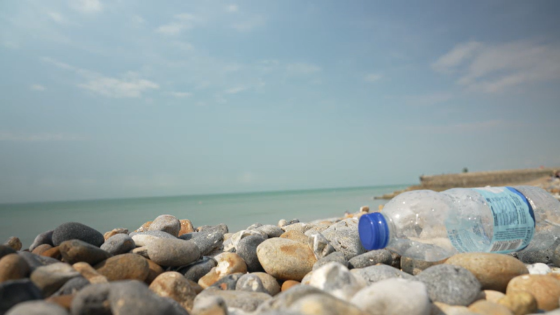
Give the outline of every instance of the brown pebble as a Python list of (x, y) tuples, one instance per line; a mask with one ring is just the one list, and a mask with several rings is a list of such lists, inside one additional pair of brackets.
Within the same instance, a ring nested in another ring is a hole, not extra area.
[(72, 302), (74, 298), (74, 295), (62, 295), (58, 296), (52, 296), (45, 300), (45, 301), (55, 303), (69, 311), (70, 311)]
[(502, 305), (503, 305), (512, 311), (513, 315), (524, 315), (532, 313), (536, 313), (538, 310), (538, 305), (536, 300), (534, 296), (528, 292), (522, 291), (514, 291), (509, 293), (504, 297), (497, 302)]
[(282, 238), (291, 240), (308, 245), (310, 244), (310, 237), (306, 235), (302, 232), (297, 230), (290, 230), (280, 235), (280, 238)]
[(360, 208), (360, 212), (362, 212), (369, 213), (370, 209), (369, 206), (363, 206)]
[(191, 287), (192, 287), (196, 294), (198, 294), (204, 290), (199, 284), (191, 280), (188, 280)]
[(531, 275), (526, 275), (515, 277), (508, 283), (506, 296), (516, 291), (524, 291), (533, 295), (537, 301), (538, 308), (548, 311), (553, 310), (559, 307), (560, 291), (560, 281), (547, 275), (538, 275), (535, 274)]
[(154, 279), (162, 273), (164, 272), (163, 268), (162, 267), (151, 260), (146, 258), (144, 258), (148, 264), (149, 268), (149, 272), (147, 277), (144, 282), (149, 285), (151, 284)]
[(468, 310), (481, 315), (513, 315), (513, 313), (506, 307), (502, 305), (484, 300), (480, 300), (468, 306)]
[(32, 251), (33, 254), (40, 255), (44, 252), (54, 247), (48, 244), (42, 244), (38, 246)]
[(499, 303), (497, 302), (504, 297), (505, 297), (505, 294), (501, 292), (493, 290), (485, 290), (481, 292), (483, 292), (487, 301), (495, 303)]
[(228, 275), (236, 273), (247, 273), (247, 267), (245, 261), (236, 253), (225, 252), (214, 257), (217, 263), (217, 266), (213, 268), (205, 275), (199, 279), (198, 283), (201, 287), (205, 289), (212, 285), (220, 279)]
[(109, 281), (126, 280), (134, 280), (145, 281), (150, 271), (149, 264), (144, 257), (134, 254), (123, 254), (108, 258), (95, 266), (94, 267), (98, 273), (106, 277)]
[(191, 221), (187, 219), (182, 219), (184, 220), (180, 220), (180, 224), (181, 228), (178, 235), (180, 236), (186, 234), (194, 232), (194, 229)]
[(170, 298), (178, 302), (185, 309), (190, 312), (192, 309), (196, 293), (184, 276), (177, 272), (172, 271), (168, 272), (165, 272), (156, 277), (148, 288), (157, 294), (157, 295)]
[(143, 232), (148, 231), (149, 228), (152, 222), (153, 221), (149, 221), (145, 223), (141, 226), (141, 227), (134, 231), (137, 232)]
[(128, 229), (124, 228), (117, 228), (105, 233), (104, 235), (104, 239), (106, 240), (113, 236), (117, 234), (128, 234)]
[(6, 241), (5, 245), (17, 251), (21, 250), (22, 246), (22, 244), (19, 238), (14, 236), (12, 236)]
[(92, 266), (85, 262), (78, 262), (71, 266), (77, 271), (92, 284), (97, 283), (107, 283), (108, 281), (106, 277), (98, 273)]
[(0, 283), (10, 280), (22, 279), (28, 276), (30, 272), (30, 269), (28, 264), (20, 255), (16, 254), (9, 254), (0, 259)]
[(282, 284), (281, 289), (282, 292), (287, 290), (295, 286), (300, 284), (300, 282), (293, 280), (287, 280)]
[(57, 246), (47, 250), (40, 254), (42, 256), (50, 257), (59, 260), (61, 260), (62, 256), (61, 255), (60, 248)]

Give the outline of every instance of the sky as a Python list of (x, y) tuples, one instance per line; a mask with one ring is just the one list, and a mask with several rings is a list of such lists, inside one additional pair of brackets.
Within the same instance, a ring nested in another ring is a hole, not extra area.
[(474, 171), (560, 166), (560, 2), (556, 1), (291, 1), (250, 1), (10, 0), (0, 1), (0, 203), (222, 193), (403, 184), (416, 184), (420, 175), (461, 172), (464, 167)]

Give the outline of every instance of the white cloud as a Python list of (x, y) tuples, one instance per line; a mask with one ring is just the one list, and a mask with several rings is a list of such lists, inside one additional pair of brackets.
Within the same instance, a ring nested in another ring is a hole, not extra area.
[(240, 32), (245, 32), (250, 31), (265, 24), (265, 19), (261, 16), (254, 16), (256, 17), (249, 18), (244, 20), (240, 22), (234, 23), (232, 26), (232, 28)]
[(227, 89), (224, 92), (227, 94), (236, 94), (241, 92), (247, 90), (247, 87), (239, 86), (237, 87), (235, 87)]
[(227, 11), (230, 12), (238, 12), (239, 9), (237, 5), (231, 4), (233, 5), (228, 5), (226, 8)]
[(478, 91), (489, 93), (500, 92), (510, 88), (524, 84), (560, 78), (560, 46), (533, 43), (528, 41), (519, 41), (503, 44), (484, 44), (473, 42), (458, 45), (447, 54), (441, 57), (432, 65), (436, 71), (447, 73), (455, 73), (459, 75), (457, 83), (469, 90)]
[(110, 77), (98, 77), (100, 78), (93, 79), (84, 84), (80, 84), (77, 86), (105, 96), (117, 98), (133, 98), (140, 97), (144, 91), (151, 89), (158, 89), (159, 85), (149, 80), (137, 79), (118, 79)]
[(293, 63), (288, 65), (287, 64), (286, 69), (289, 74), (296, 75), (307, 75), (319, 72), (321, 69), (320, 67), (312, 64), (304, 63)]
[(73, 8), (79, 11), (86, 13), (95, 13), (99, 12), (104, 8), (99, 0), (70, 0), (70, 3)]
[(373, 73), (365, 76), (364, 80), (368, 82), (375, 82), (380, 80), (383, 76), (380, 74)]
[(159, 26), (155, 31), (164, 35), (169, 36), (177, 35), (186, 30), (192, 29), (199, 20), (196, 16), (187, 13), (183, 13), (174, 16), (174, 21), (170, 22), (170, 23)]
[(192, 93), (186, 92), (170, 92), (171, 95), (178, 98), (184, 98), (192, 96)]
[(59, 133), (49, 133), (27, 134), (21, 134), (9, 132), (4, 132), (0, 131), (0, 141), (23, 142), (36, 142), (59, 141), (71, 141), (86, 140), (83, 136), (69, 134)]
[(45, 91), (46, 89), (47, 88), (43, 86), (38, 84), (34, 84), (30, 86), (30, 89), (36, 91)]

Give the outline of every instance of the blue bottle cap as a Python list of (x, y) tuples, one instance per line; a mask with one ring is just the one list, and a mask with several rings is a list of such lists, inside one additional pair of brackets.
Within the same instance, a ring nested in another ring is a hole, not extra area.
[(360, 240), (363, 246), (366, 250), (375, 250), (382, 249), (386, 247), (389, 241), (389, 229), (385, 218), (382, 214), (378, 212), (368, 214), (364, 215), (363, 214), (360, 218), (358, 227)]

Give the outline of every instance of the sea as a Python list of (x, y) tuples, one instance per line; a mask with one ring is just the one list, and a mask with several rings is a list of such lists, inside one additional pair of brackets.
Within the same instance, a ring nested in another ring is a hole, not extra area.
[(10, 236), (16, 236), (22, 241), (24, 249), (29, 247), (38, 234), (54, 229), (59, 225), (66, 222), (80, 222), (104, 233), (115, 228), (126, 228), (132, 232), (147, 221), (151, 221), (161, 214), (169, 214), (181, 219), (189, 219), (195, 227), (205, 225), (213, 225), (224, 223), (228, 226), (230, 232), (235, 232), (256, 223), (276, 225), (280, 219), (298, 219), (303, 222), (343, 216), (345, 212), (357, 212), (363, 206), (368, 206), (372, 209), (376, 209), (387, 200), (374, 199), (374, 197), (405, 188), (409, 185), (399, 185), (395, 186), (383, 186), (264, 192), (195, 195), (94, 200), (0, 204), (0, 244), (6, 242)]

